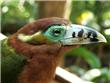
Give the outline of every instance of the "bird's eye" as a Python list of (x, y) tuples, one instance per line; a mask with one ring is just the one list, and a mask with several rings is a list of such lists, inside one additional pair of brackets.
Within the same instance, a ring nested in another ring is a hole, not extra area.
[(50, 26), (46, 32), (44, 34), (46, 37), (55, 38), (54, 40), (58, 40), (64, 36), (65, 32), (65, 26), (60, 26), (62, 25), (58, 26), (60, 25), (53, 25), (55, 26)]
[(61, 34), (61, 30), (59, 29), (54, 29), (52, 32), (54, 36), (59, 36)]

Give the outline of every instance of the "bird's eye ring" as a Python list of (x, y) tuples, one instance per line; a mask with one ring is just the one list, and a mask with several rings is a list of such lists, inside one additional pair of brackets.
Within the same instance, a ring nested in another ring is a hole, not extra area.
[(53, 33), (55, 36), (59, 36), (61, 34), (61, 30), (57, 29), (55, 29), (54, 28)]

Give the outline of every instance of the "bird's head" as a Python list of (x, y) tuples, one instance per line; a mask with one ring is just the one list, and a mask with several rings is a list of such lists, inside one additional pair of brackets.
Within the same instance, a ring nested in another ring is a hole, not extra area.
[(91, 29), (91, 28), (80, 25), (72, 24), (67, 20), (60, 18), (44, 18), (46, 19), (41, 19), (37, 21), (32, 23), (33, 24), (29, 24), (25, 26), (20, 30), (18, 31), (19, 35), (18, 33), (18, 39), (24, 42), (25, 42), (36, 45), (39, 44), (51, 44), (55, 43), (58, 44), (56, 43), (63, 45), (63, 46), (68, 45), (84, 44), (95, 43), (102, 42), (106, 42), (106, 40), (104, 36), (95, 30)]
[[(28, 82), (41, 83), (50, 83), (50, 80), (52, 80), (54, 76), (54, 74), (56, 67), (58, 64), (59, 60), (62, 55), (66, 50), (66, 52), (72, 48), (73, 48), (73, 45), (82, 44), (94, 43), (101, 42), (106, 42), (106, 40), (104, 36), (98, 32), (90, 28), (79, 25), (72, 24), (67, 20), (61, 18), (57, 18), (55, 17), (53, 18), (46, 18), (38, 20), (32, 23), (28, 24), (23, 27), (16, 33), (10, 37), (9, 38), (9, 43), (16, 51), (17, 52), (26, 56), (27, 62), (28, 60), (27, 66), (25, 66), (24, 71), (21, 75), (22, 75), (21, 78), (24, 79), (26, 79), (26, 83), (29, 79), (30, 81)], [(23, 81), (24, 83), (25, 81), (23, 79)], [(36, 82), (33, 81), (35, 80)], [(21, 82), (22, 83), (22, 81)]]

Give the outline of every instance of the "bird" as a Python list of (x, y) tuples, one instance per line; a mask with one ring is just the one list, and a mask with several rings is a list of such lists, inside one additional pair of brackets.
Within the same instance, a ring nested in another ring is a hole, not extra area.
[[(2, 53), (1, 60), (1, 83), (51, 83), (55, 76), (55, 72), (56, 68), (58, 65), (62, 56), (63, 55), (60, 55), (61, 50), (65, 49), (69, 50), (73, 48), (74, 48), (75, 45), (85, 44), (98, 43), (102, 42), (106, 42), (106, 40), (104, 36), (100, 33), (97, 31), (85, 26), (74, 24), (73, 25), (70, 21), (63, 18), (57, 17), (51, 17), (49, 18), (45, 18), (39, 19), (31, 23), (29, 23), (24, 26), (18, 30), (18, 31), (7, 38), (3, 39), (1, 42), (1, 55)], [(62, 51), (65, 52), (67, 51)]]

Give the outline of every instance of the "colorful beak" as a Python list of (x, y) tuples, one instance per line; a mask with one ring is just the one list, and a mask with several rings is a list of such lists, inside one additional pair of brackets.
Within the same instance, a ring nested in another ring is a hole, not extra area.
[(105, 38), (102, 34), (97, 31), (87, 27), (79, 25), (72, 24), (69, 26), (67, 26), (66, 35), (65, 33), (63, 40), (62, 38), (61, 43), (64, 45), (68, 45), (81, 44), (85, 44), (96, 43), (103, 42), (107, 42)]

